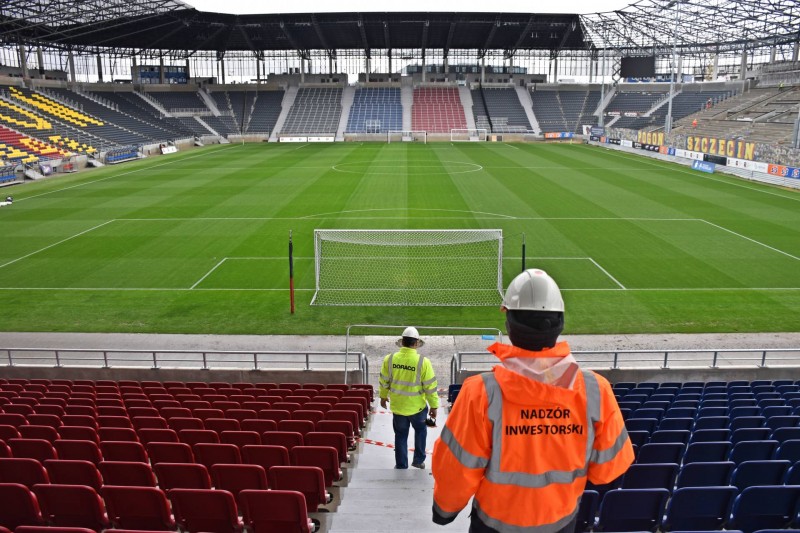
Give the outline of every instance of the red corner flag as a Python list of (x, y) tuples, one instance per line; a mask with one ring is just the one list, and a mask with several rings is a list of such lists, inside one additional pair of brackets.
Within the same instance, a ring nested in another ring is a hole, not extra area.
[(294, 314), (295, 310), (294, 287), (293, 278), (293, 249), (292, 236), (292, 232), (290, 229), (289, 234), (289, 245), (288, 249), (289, 265), (289, 279), (290, 301), (290, 310), (291, 314)]

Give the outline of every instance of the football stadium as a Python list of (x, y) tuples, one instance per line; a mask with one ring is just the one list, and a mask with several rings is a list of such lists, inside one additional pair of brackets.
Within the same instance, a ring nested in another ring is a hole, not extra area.
[[(166, 531), (189, 533), (492, 531), (526, 533), (800, 530), (800, 90), (800, 6), (794, 0), (645, 0), (571, 13), (571, 5), (444, 11), (259, 5), (249, 14), (215, 1), (146, 0), (7, 0), (0, 5), (0, 394), (0, 533), (66, 533)], [(562, 390), (578, 392), (588, 425), (525, 425), (508, 418), (569, 418)], [(563, 384), (561, 365), (522, 372), (513, 359), (551, 360), (558, 349), (575, 374)], [(507, 372), (540, 387), (520, 398), (491, 380)], [(398, 436), (434, 408), (424, 448)], [(575, 443), (583, 447), (580, 466), (567, 468), (558, 462)], [(489, 429), (486, 442), (464, 421), (468, 410)], [(425, 357), (392, 366), (384, 357), (417, 352)], [(424, 403), (416, 416), (401, 411), (405, 396)], [(602, 442), (618, 419), (617, 449)], [(398, 450), (420, 448), (409, 469)], [(517, 290), (529, 274), (533, 304)], [(497, 409), (490, 383), (502, 389)]]

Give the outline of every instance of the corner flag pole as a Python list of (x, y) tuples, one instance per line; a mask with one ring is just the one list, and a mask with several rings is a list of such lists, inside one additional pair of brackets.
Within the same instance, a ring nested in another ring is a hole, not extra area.
[(522, 271), (523, 273), (526, 269), (526, 250), (525, 235), (523, 232), (522, 237), (522, 248), (521, 253)]
[(291, 314), (295, 314), (295, 296), (294, 292), (293, 271), (293, 251), (292, 234), (292, 230), (289, 230), (289, 245), (288, 249), (289, 265), (289, 279), (290, 301), (290, 310)]

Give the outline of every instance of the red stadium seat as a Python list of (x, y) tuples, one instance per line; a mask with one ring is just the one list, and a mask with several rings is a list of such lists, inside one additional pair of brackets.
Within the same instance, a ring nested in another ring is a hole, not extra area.
[(239, 499), (245, 525), (252, 531), (260, 533), (311, 533), (315, 530), (313, 523), (308, 517), (305, 498), (303, 494), (297, 491), (277, 490), (262, 491), (256, 490), (244, 490), (240, 492)]
[(203, 465), (195, 463), (159, 463), (154, 466), (154, 470), (157, 477), (159, 486), (164, 490), (176, 488), (205, 489), (211, 489), (211, 480), (207, 468)]
[(296, 432), (304, 435), (315, 430), (315, 423), (309, 420), (283, 420), (278, 423), (278, 431), (291, 432)]
[(99, 463), (103, 458), (99, 447), (96, 443), (91, 441), (69, 440), (60, 440), (55, 441), (54, 445), (58, 453), (58, 458), (62, 459), (77, 460), (84, 460), (89, 461), (95, 464)]
[(215, 533), (241, 533), (243, 525), (239, 519), (236, 503), (231, 493), (223, 490), (173, 489), (169, 491), (169, 497), (172, 502), (176, 521), (181, 529), (189, 533), (198, 533), (202, 532)]
[(180, 442), (178, 435), (174, 430), (168, 429), (160, 429), (146, 428), (138, 431), (137, 433), (140, 442), (146, 446), (153, 442)]
[(215, 488), (228, 491), (239, 501), (239, 492), (246, 489), (259, 490), (267, 490), (268, 486), (267, 481), (266, 472), (263, 467), (259, 465), (241, 464), (216, 464), (210, 468), (213, 483)]
[(36, 439), (46, 440), (52, 443), (59, 437), (59, 434), (54, 427), (48, 426), (32, 425), (23, 425), (18, 428), (21, 438)]
[(317, 512), (319, 506), (330, 502), (331, 498), (325, 489), (324, 482), (324, 474), (319, 467), (307, 466), (273, 466), (268, 472), (268, 477), (270, 488), (278, 490), (293, 490), (303, 493), (306, 499), (307, 512)]
[(44, 520), (53, 526), (82, 527), (98, 532), (110, 526), (102, 499), (93, 488), (81, 485), (54, 485), (41, 484), (33, 487), (33, 491), (38, 499)]
[(62, 460), (49, 460), (45, 461), (45, 467), (49, 475), (51, 482), (55, 484), (80, 485), (84, 485), (99, 490), (103, 483), (103, 480), (100, 473), (95, 465), (89, 461), (77, 460)]
[(106, 441), (123, 441), (138, 442), (139, 438), (136, 432), (130, 428), (105, 428), (101, 427), (97, 432), (101, 442)]
[(89, 427), (77, 426), (62, 426), (58, 428), (58, 433), (60, 438), (70, 440), (88, 440), (99, 444), (99, 436), (97, 431)]
[(260, 465), (267, 473), (272, 466), (291, 466), (290, 459), (288, 450), (284, 446), (268, 445), (250, 445), (242, 447), (243, 464)]
[(204, 465), (209, 469), (216, 464), (237, 464), (241, 463), (241, 455), (238, 447), (232, 444), (223, 444), (199, 443), (194, 445), (193, 449), (197, 462)]
[(36, 526), (44, 524), (37, 499), (34, 495), (25, 485), (14, 483), (0, 483), (0, 517), (0, 524), (10, 530), (14, 530), (20, 526)]
[(330, 446), (336, 449), (338, 457), (340, 463), (347, 463), (350, 459), (348, 451), (347, 439), (343, 433), (335, 432), (320, 432), (316, 431), (308, 433), (304, 437), (304, 443), (308, 446)]
[(107, 507), (108, 516), (115, 529), (124, 528), (128, 529), (158, 531), (170, 531), (176, 529), (176, 524), (172, 517), (169, 504), (165, 494), (161, 489), (153, 487), (137, 487), (105, 486), (101, 491)]
[(219, 443), (219, 439), (218, 435), (215, 431), (207, 430), (182, 430), (178, 433), (181, 442), (188, 444), (192, 446), (199, 443)]
[(261, 434), (267, 431), (273, 431), (277, 430), (277, 424), (274, 420), (251, 419), (241, 421), (240, 426), (242, 431), (254, 431)]
[(149, 444), (146, 448), (151, 464), (155, 466), (160, 463), (195, 463), (194, 455), (190, 446), (184, 443), (161, 443), (155, 442)]
[(304, 445), (304, 439), (302, 434), (297, 432), (274, 431), (262, 433), (262, 444), (269, 445), (276, 445), (285, 447), (290, 452), (294, 446)]
[(333, 483), (342, 479), (342, 472), (336, 448), (327, 446), (306, 446), (297, 446), (292, 449), (290, 456), (293, 465), (300, 466), (315, 466), (322, 469), (324, 476), (326, 487), (331, 487)]
[(291, 412), (287, 410), (275, 409), (266, 409), (258, 412), (258, 418), (265, 420), (271, 420), (277, 423), (282, 420), (286, 420), (291, 419)]
[(39, 483), (50, 483), (49, 474), (38, 460), (27, 458), (0, 458), (0, 483), (6, 483), (20, 484), (30, 488)]
[(45, 440), (37, 439), (26, 439), (21, 438), (17, 439), (10, 439), (6, 442), (10, 446), (14, 458), (29, 458), (37, 460), (42, 463), (46, 460), (51, 459), (57, 459), (58, 457), (56, 450), (51, 443)]
[[(32, 414), (27, 416), (27, 424), (40, 425), (45, 425), (57, 429), (63, 425), (70, 425), (63, 422), (63, 418), (68, 415), (59, 416), (47, 414)], [(11, 414), (6, 416), (12, 416)]]
[(144, 447), (141, 443), (137, 442), (121, 441), (105, 441), (100, 444), (101, 451), (105, 461), (119, 461), (134, 462), (149, 463), (149, 459)]
[(261, 445), (261, 437), (259, 433), (255, 431), (223, 431), (220, 435), (220, 441), (224, 444), (231, 444), (235, 445), (241, 449), (245, 445)]
[(218, 434), (224, 431), (240, 431), (240, 424), (238, 420), (225, 418), (209, 418), (204, 420), (205, 429), (216, 432)]
[(140, 462), (112, 461), (101, 461), (98, 466), (103, 478), (104, 485), (123, 486), (152, 487), (156, 487), (156, 479), (149, 464)]
[(134, 429), (138, 431), (142, 429), (168, 429), (167, 420), (159, 416), (149, 417), (146, 416), (142, 417), (135, 417), (131, 419)]

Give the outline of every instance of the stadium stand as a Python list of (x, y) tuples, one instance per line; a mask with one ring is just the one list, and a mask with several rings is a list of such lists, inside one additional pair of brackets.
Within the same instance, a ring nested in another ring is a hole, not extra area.
[(595, 124), (598, 120), (592, 115), (599, 104), (600, 92), (595, 90), (544, 90), (540, 89), (531, 91), (533, 111), (543, 132), (580, 132), (583, 124)]
[[(699, 109), (705, 109), (709, 99), (716, 105), (731, 96), (731, 91), (683, 91), (673, 96), (672, 109), (673, 123), (695, 112)], [(668, 110), (668, 101), (661, 105), (648, 116), (634, 117), (622, 117), (613, 124), (614, 127), (642, 130), (657, 130), (663, 128)]]
[(337, 131), (341, 114), (341, 106), (342, 88), (300, 88), (288, 116), (280, 133), (284, 135), (308, 134), (333, 135)]
[(247, 133), (264, 134), (270, 134), (274, 128), (280, 114), (282, 101), (285, 93), (283, 90), (270, 90), (266, 91), (257, 91), (249, 118), (246, 122), (245, 130)]
[(414, 89), (412, 113), (412, 129), (424, 131), (431, 133), (450, 133), (450, 129), (467, 129), (466, 119), (457, 88), (421, 87)]
[(186, 111), (194, 111), (210, 113), (210, 111), (203, 100), (197, 92), (192, 92), (152, 91), (148, 91), (147, 95), (153, 98), (167, 110), (171, 112)]
[(107, 101), (116, 107), (119, 112), (131, 117), (135, 117), (144, 122), (155, 125), (165, 130), (169, 135), (165, 138), (170, 139), (193, 136), (192, 130), (187, 129), (176, 117), (162, 117), (160, 112), (146, 101), (131, 91), (102, 91), (98, 89), (87, 93), (96, 98)]
[(358, 88), (355, 92), (354, 102), (351, 107), (346, 131), (350, 133), (385, 133), (392, 130), (402, 130), (402, 107), (399, 88)]
[(525, 132), (530, 130), (531, 126), (524, 109), (514, 88), (480, 88), (471, 90), (473, 102), (473, 114), (475, 118), (476, 127), (500, 133)]

